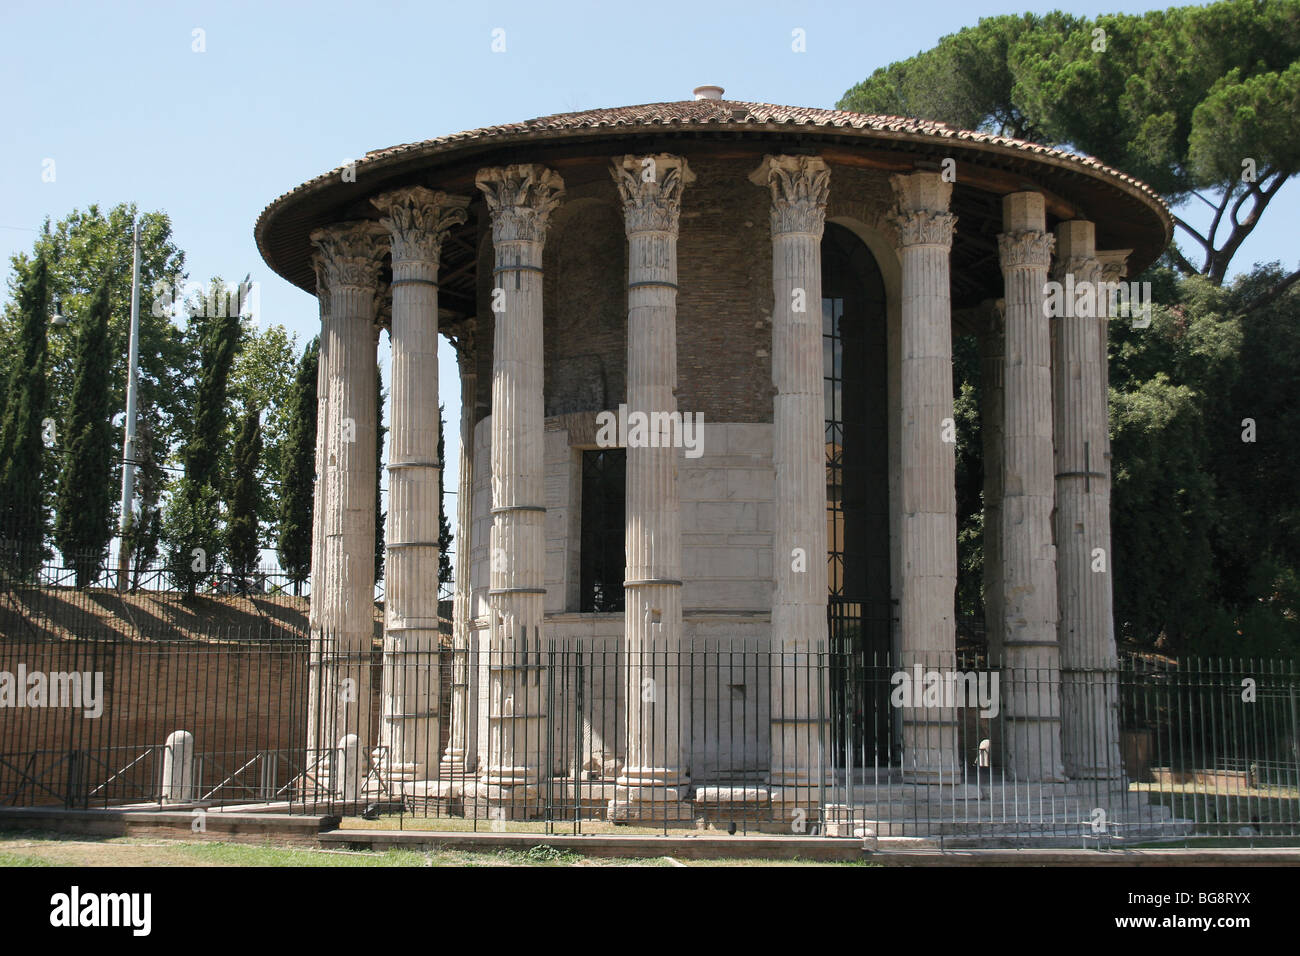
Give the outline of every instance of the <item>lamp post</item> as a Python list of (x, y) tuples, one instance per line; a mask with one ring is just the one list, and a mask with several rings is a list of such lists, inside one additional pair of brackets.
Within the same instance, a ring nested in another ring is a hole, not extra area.
[(123, 459), (119, 528), (118, 586), (119, 591), (126, 591), (131, 550), (128, 534), (133, 515), (133, 509), (136, 450), (137, 392), (139, 337), (140, 226), (137, 219), (133, 224), (133, 257), (128, 360), (128, 374), (124, 428)]

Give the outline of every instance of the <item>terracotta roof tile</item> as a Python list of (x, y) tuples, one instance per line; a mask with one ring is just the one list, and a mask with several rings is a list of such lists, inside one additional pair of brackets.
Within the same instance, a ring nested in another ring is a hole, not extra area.
[[(525, 121), (463, 131), (420, 142), (402, 144), (366, 152), (363, 164), (414, 150), (498, 137), (516, 136), (536, 132), (662, 125), (790, 125), (875, 130), (957, 139), (974, 143), (1005, 147), (1066, 160), (1107, 174), (1136, 187), (1167, 210), (1162, 198), (1142, 182), (1108, 166), (1093, 157), (1012, 138), (950, 127), (944, 122), (836, 110), (723, 100), (691, 100), (595, 109), (544, 116)], [(271, 205), (318, 182), (336, 176), (340, 167), (314, 178), (278, 198)]]
[[(498, 139), (505, 143), (580, 134), (582, 130), (604, 131), (666, 126), (678, 128), (705, 127), (787, 128), (792, 126), (841, 131), (850, 138), (858, 130), (867, 141), (877, 132), (886, 141), (895, 137), (914, 142), (960, 142), (978, 148), (1021, 152), (1119, 185), (1140, 197), (1163, 218), (1166, 243), (1172, 231), (1173, 218), (1165, 201), (1145, 183), (1088, 156), (1017, 139), (951, 127), (943, 122), (836, 110), (735, 101), (702, 99), (604, 108), (549, 115), (528, 120), (458, 132), (419, 142), (401, 144), (368, 152), (357, 163), (358, 173), (368, 165), (382, 165), (405, 154), (434, 156), (455, 151), (460, 146)], [(255, 228), (259, 247), (269, 264), (272, 260), (264, 241), (270, 222), (282, 208), (339, 179), (342, 165), (308, 181), (275, 199), (262, 211)]]

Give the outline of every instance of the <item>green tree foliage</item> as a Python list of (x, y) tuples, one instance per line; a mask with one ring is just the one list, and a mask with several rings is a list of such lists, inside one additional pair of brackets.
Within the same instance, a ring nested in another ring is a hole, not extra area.
[(280, 564), (293, 581), (296, 593), (309, 575), (311, 567), (312, 526), (316, 472), (315, 452), (317, 419), (317, 385), (319, 358), (319, 336), (309, 342), (298, 363), (286, 412), (286, 432), (279, 464), (279, 507), (277, 544)]
[(108, 383), (110, 359), (107, 347), (110, 319), (110, 281), (105, 279), (91, 302), (87, 314), (76, 321), (73, 361), (74, 376), (61, 443), (63, 450), (59, 478), (53, 538), (66, 564), (74, 569), (77, 587), (93, 585), (102, 567), (106, 550), (113, 535), (113, 445)]
[[(273, 489), (279, 482), (283, 467), (282, 457), (291, 413), (293, 384), (297, 364), (295, 360), (296, 343), (294, 338), (282, 325), (274, 324), (262, 329), (255, 327), (245, 319), (241, 344), (231, 372), (229, 391), (234, 415), (239, 419), (252, 407), (263, 412), (262, 431), (263, 452), (259, 460), (257, 480), (262, 489)], [(269, 527), (277, 521), (277, 495), (264, 494), (259, 503), (259, 520)]]
[(979, 616), (983, 598), (982, 580), (983, 558), (983, 487), (982, 430), (979, 415), (979, 360), (974, 336), (959, 336), (954, 339), (954, 418), (956, 435), (955, 474), (958, 527), (958, 565), (957, 610), (959, 617)]
[[(172, 240), (170, 218), (163, 212), (140, 213), (134, 204), (120, 204), (108, 210), (94, 204), (47, 225), (33, 248), (49, 262), (49, 298), (58, 298), (71, 330), (89, 314), (90, 302), (106, 277), (109, 285), (109, 324), (106, 350), (110, 363), (106, 388), (109, 407), (115, 414), (125, 408), (132, 265), (132, 222), (138, 218), (141, 229), (141, 275), (138, 411), (140, 420), (149, 420), (152, 432), (151, 451), (138, 449), (139, 487), (163, 488), (166, 460), (185, 434), (187, 405), (184, 383), (193, 370), (182, 331), (171, 316), (172, 293), (184, 280), (184, 255)], [(66, 421), (74, 374), (75, 334), (55, 334), (50, 337), (48, 368), (49, 406), (46, 414), (57, 422)], [(20, 311), (11, 306), (0, 320), (0, 357), (12, 352)], [(114, 482), (120, 481), (122, 430), (112, 430)], [(27, 257), (15, 255), (11, 300), (17, 301), (17, 281)], [(47, 449), (47, 467), (54, 470), (56, 453)], [(144, 503), (156, 507), (157, 499)]]
[[(845, 93), (838, 105), (845, 109), (925, 118), (1083, 151), (1144, 180), (1176, 205), (1185, 201), (1206, 202), (1214, 211), (1211, 226), (1202, 232), (1178, 217), (1182, 237), (1194, 246), (1191, 254), (1172, 253), (1183, 272), (1204, 274), (1221, 285), (1234, 255), (1283, 184), (1300, 170), (1300, 5), (1292, 0), (1227, 0), (1204, 7), (1182, 7), (1136, 15), (1104, 15), (1091, 20), (1058, 13), (996, 16), (941, 39), (935, 48), (878, 70)], [(1244, 178), (1246, 159), (1252, 162), (1253, 178)]]
[(1122, 639), (1183, 651), (1241, 656), (1300, 652), (1300, 597), (1295, 570), (1300, 566), (1300, 489), (1294, 479), (1300, 454), (1288, 437), (1300, 423), (1300, 292), (1293, 287), (1264, 307), (1255, 306), (1261, 289), (1275, 288), (1283, 270), (1276, 264), (1260, 267), (1222, 288), (1199, 276), (1179, 280), (1166, 270), (1150, 274), (1159, 302), (1149, 329), (1134, 329), (1122, 321), (1112, 322), (1111, 419), (1114, 484), (1112, 506), (1113, 563), (1117, 630)]
[[(170, 546), (169, 566), (177, 585), (192, 595), (205, 574), (216, 569), (221, 547), (220, 522), (221, 491), (225, 484), (222, 465), (227, 438), (229, 376), (239, 347), (241, 331), (240, 318), (225, 309), (213, 310), (204, 309), (191, 312), (189, 338), (197, 343), (199, 363), (193, 386), (188, 389), (192, 427), (180, 454), (185, 476), (175, 485), (163, 529)], [(212, 280), (210, 295), (213, 300), (223, 294), (224, 286), (220, 279)]]
[[(127, 535), (132, 571), (131, 586), (133, 590), (139, 586), (141, 574), (157, 557), (162, 537), (162, 516), (161, 495), (165, 481), (162, 468), (137, 468), (135, 488), (138, 511), (128, 517)], [(153, 419), (148, 416), (138, 419), (136, 439), (137, 455), (140, 461), (157, 462), (166, 459), (157, 447)]]
[(21, 320), (5, 378), (4, 404), (0, 411), (0, 539), (4, 539), (4, 560), (9, 571), (27, 577), (43, 560), (46, 523), (42, 470), (46, 393), (48, 298), (48, 273), (46, 257), (39, 254), (33, 262), (15, 263), (18, 271), (18, 310)]
[(263, 497), (260, 470), (262, 447), (262, 431), (260, 411), (251, 405), (243, 414), (242, 423), (234, 444), (229, 497), (227, 502), (226, 549), (229, 564), (236, 579), (246, 586), (249, 579), (257, 568), (260, 551), (260, 535), (259, 506)]
[(167, 543), (169, 573), (175, 585), (191, 595), (215, 568), (221, 511), (220, 495), (217, 489), (207, 484), (198, 483), (183, 474), (172, 486), (171, 495), (162, 517), (163, 536)]
[[(226, 446), (228, 415), (227, 401), (231, 372), (240, 347), (242, 330), (239, 316), (226, 314), (207, 315), (191, 314), (191, 329), (198, 346), (199, 366), (192, 394), (192, 429), (182, 450), (182, 460), (186, 475), (199, 482), (218, 488), (221, 484), (222, 451)], [(212, 281), (213, 296), (221, 295), (224, 285), (219, 278)]]

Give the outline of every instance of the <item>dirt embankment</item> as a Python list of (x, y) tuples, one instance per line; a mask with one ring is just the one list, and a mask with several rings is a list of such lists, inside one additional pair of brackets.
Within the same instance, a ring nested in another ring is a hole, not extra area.
[(184, 640), (260, 640), (308, 635), (308, 598), (289, 595), (193, 595), (147, 591), (133, 593), (101, 588), (83, 589), (46, 587), (0, 591), (0, 639), (31, 640), (99, 639)]

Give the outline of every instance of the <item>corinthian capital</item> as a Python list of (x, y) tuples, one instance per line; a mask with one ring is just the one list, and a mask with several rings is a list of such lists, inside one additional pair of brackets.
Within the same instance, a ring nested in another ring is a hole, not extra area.
[(1132, 250), (1128, 249), (1121, 250), (1096, 250), (1096, 257), (1100, 264), (1102, 280), (1108, 282), (1117, 282), (1127, 276), (1127, 260)]
[(491, 214), (494, 243), (513, 240), (544, 241), (550, 214), (559, 203), (564, 193), (563, 179), (553, 170), (537, 164), (518, 164), (509, 166), (480, 169), (476, 176), (476, 185), (484, 194)]
[(922, 245), (934, 245), (950, 249), (957, 218), (948, 211), (952, 187), (938, 172), (920, 171), (909, 174), (894, 174), (890, 179), (896, 198), (895, 208), (887, 218), (895, 226), (897, 243), (900, 248)]
[(676, 236), (678, 230), (682, 190), (695, 179), (684, 158), (668, 154), (659, 154), (641, 157), (628, 154), (612, 163), (611, 173), (623, 200), (626, 231), (628, 235), (648, 231), (669, 233)]
[(309, 236), (317, 249), (315, 260), (318, 294), (323, 284), (328, 296), (346, 289), (374, 293), (378, 290), (379, 271), (387, 249), (386, 230), (376, 222), (360, 221), (315, 229)]
[(889, 217), (896, 230), (897, 242), (899, 247), (932, 245), (950, 249), (957, 217), (951, 213), (928, 210), (914, 210), (912, 211), (896, 211)]
[(383, 215), (379, 221), (390, 232), (393, 264), (416, 261), (432, 264), (436, 270), (442, 243), (448, 231), (454, 226), (466, 222), (469, 199), (417, 186), (393, 190), (372, 198), (371, 202)]
[(1040, 268), (1045, 269), (1050, 265), (1052, 252), (1055, 246), (1055, 236), (1044, 231), (1034, 230), (1025, 230), (1011, 233), (1003, 233), (998, 236), (999, 255), (1002, 269), (1007, 270), (1019, 268)]
[(1063, 281), (1067, 275), (1072, 275), (1076, 284), (1087, 282), (1096, 284), (1102, 277), (1102, 266), (1097, 258), (1090, 256), (1072, 256), (1065, 258), (1058, 259), (1051, 271), (1052, 278), (1058, 281)]
[(825, 209), (829, 193), (830, 171), (821, 157), (779, 155), (765, 157), (761, 165), (749, 177), (757, 185), (769, 187), (771, 195), (771, 227), (774, 235), (789, 233), (805, 233), (820, 237), (824, 229)]

